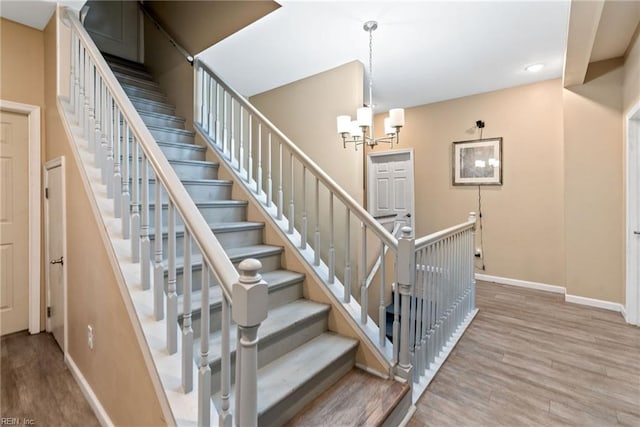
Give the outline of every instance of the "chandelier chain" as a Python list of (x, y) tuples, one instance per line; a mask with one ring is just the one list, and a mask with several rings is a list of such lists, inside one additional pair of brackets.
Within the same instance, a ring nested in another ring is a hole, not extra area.
[(369, 31), (369, 105), (373, 110), (373, 69), (372, 64), (373, 44), (373, 38), (372, 34), (373, 32), (373, 28), (370, 28)]

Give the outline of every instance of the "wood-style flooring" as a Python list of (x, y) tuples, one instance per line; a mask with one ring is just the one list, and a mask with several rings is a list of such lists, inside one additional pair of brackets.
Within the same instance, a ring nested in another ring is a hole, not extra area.
[(381, 426), (396, 406), (409, 390), (409, 386), (392, 380), (385, 380), (372, 375), (360, 369), (354, 368), (337, 382), (304, 408), (297, 416), (288, 423), (285, 427), (302, 426), (316, 427), (321, 426), (331, 427), (346, 426)]
[(479, 282), (477, 286), (477, 306), (481, 310), (418, 403), (416, 412), (409, 423), (409, 427), (432, 426), (492, 426), (559, 425), (604, 426), (617, 425), (640, 426), (640, 329), (626, 324), (619, 313), (565, 303), (562, 295), (519, 288)]
[[(64, 362), (63, 354), (51, 334), (45, 333), (29, 335), (26, 331), (2, 337), (0, 341), (0, 418), (18, 419), (20, 425), (28, 424), (24, 420), (31, 420), (31, 424), (38, 426), (78, 426), (87, 427), (100, 425), (93, 412)], [(3, 424), (11, 423), (11, 420), (4, 420)]]

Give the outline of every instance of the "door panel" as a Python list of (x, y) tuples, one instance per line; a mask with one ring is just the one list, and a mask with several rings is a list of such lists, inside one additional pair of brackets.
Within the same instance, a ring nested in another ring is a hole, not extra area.
[[(60, 347), (64, 350), (64, 308), (65, 304), (64, 291), (64, 252), (63, 243), (64, 223), (65, 219), (63, 215), (64, 192), (62, 175), (63, 171), (61, 165), (47, 170), (47, 179), (48, 197), (47, 201), (48, 231), (48, 252), (50, 260), (48, 264), (49, 290), (49, 304), (50, 310), (49, 327)], [(62, 259), (62, 263), (50, 263)]]
[(29, 237), (28, 166), (28, 116), (1, 111), (0, 116), (0, 324), (0, 331), (2, 335), (22, 330), (28, 329), (29, 309), (29, 269), (28, 246)]
[(83, 24), (100, 50), (100, 51), (133, 61), (140, 61), (139, 55), (140, 31), (139, 25), (138, 6), (136, 1), (90, 1), (85, 4), (90, 8)]
[(390, 230), (396, 224), (413, 226), (412, 216), (413, 212), (413, 163), (411, 153), (404, 150), (404, 152), (390, 152), (377, 155), (370, 155), (368, 159), (368, 181), (369, 185), (368, 194), (368, 211)]

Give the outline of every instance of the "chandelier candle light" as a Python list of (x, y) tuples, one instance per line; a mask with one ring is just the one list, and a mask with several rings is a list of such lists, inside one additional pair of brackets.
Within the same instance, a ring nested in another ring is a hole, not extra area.
[(381, 143), (388, 143), (392, 145), (394, 142), (399, 143), (399, 131), (404, 125), (404, 109), (400, 108), (396, 108), (389, 110), (389, 116), (384, 119), (384, 130), (386, 137), (375, 138), (374, 132), (373, 119), (374, 113), (373, 92), (372, 52), (373, 40), (372, 35), (373, 31), (377, 29), (378, 25), (377, 21), (367, 21), (362, 28), (369, 33), (369, 105), (357, 109), (356, 120), (352, 121), (350, 116), (346, 115), (337, 116), (337, 132), (341, 135), (343, 142), (343, 147), (346, 148), (346, 143), (353, 143), (356, 150), (358, 145), (365, 144), (372, 148)]

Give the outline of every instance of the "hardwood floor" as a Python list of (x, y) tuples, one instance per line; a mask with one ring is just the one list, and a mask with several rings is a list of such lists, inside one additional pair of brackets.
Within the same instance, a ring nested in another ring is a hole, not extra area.
[(321, 426), (333, 427), (342, 426), (381, 426), (392, 411), (409, 390), (408, 385), (391, 380), (385, 380), (372, 375), (360, 369), (354, 368), (337, 382), (308, 405), (293, 419), (285, 427), (304, 426), (314, 427)]
[[(51, 334), (45, 333), (29, 335), (26, 331), (2, 337), (0, 341), (0, 416), (3, 420), (7, 418), (18, 418), (19, 425), (26, 425), (25, 419), (31, 420), (35, 426), (99, 426), (98, 421), (64, 362), (62, 353)], [(1, 424), (11, 424), (10, 419)]]
[(511, 426), (534, 425), (581, 425), (600, 426), (619, 425), (640, 426), (640, 329), (626, 324), (619, 313), (565, 303), (561, 295), (507, 286), (477, 282), (477, 305), (480, 310), (477, 316), (416, 406), (417, 411), (409, 423), (410, 427), (433, 426), (507, 425)]

